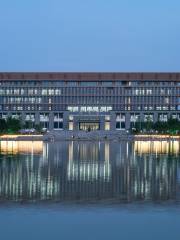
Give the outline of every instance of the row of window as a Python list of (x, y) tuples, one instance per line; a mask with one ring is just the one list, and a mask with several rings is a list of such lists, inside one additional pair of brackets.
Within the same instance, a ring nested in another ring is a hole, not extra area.
[(164, 88), (121, 88), (123, 87), (115, 88), (111, 87), (101, 88), (80, 87), (78, 88), (0, 88), (0, 96), (9, 96), (14, 95), (16, 96), (23, 95), (28, 97), (33, 96), (68, 96), (66, 97), (75, 96), (79, 96), (77, 97), (84, 96), (93, 96), (97, 97), (110, 95), (109, 96), (141, 96), (171, 96), (180, 95), (180, 87), (176, 88), (168, 88), (170, 87)]
[(22, 86), (65, 86), (75, 87), (78, 86), (139, 86), (143, 85), (148, 86), (175, 86), (180, 85), (180, 83), (179, 82), (167, 81), (152, 81), (154, 80), (148, 81), (141, 81), (143, 80), (137, 81), (117, 81), (119, 80), (111, 81), (112, 80), (106, 81), (68, 81), (58, 80), (52, 81), (54, 80), (47, 81), (49, 80), (42, 81), (44, 80), (30, 81), (31, 80), (23, 81), (24, 80), (17, 81), (19, 80), (13, 81), (10, 80), (6, 81), (2, 81), (1, 79), (0, 84), (0, 86), (15, 86), (13, 85)]
[[(28, 105), (4, 105), (0, 105), (0, 111), (66, 111), (68, 106), (59, 104), (60, 105), (53, 105), (49, 104), (45, 105), (30, 105), (26, 104)], [(158, 106), (154, 106), (148, 105), (150, 106), (129, 105), (116, 105), (114, 104), (112, 109), (115, 111), (120, 111), (118, 110), (125, 111), (179, 111), (180, 109), (180, 105), (175, 105), (168, 106), (164, 105)], [(100, 105), (96, 111), (94, 106), (92, 111), (88, 110), (92, 107), (90, 107), (87, 109), (84, 107), (81, 108), (80, 112), (97, 112), (99, 113), (104, 112), (111, 111), (104, 107), (100, 108)], [(77, 110), (72, 110), (75, 112), (77, 112)]]
[(21, 96), (16, 97), (12, 96), (6, 97), (0, 97), (0, 101), (5, 103), (10, 102), (18, 102), (16, 103), (30, 102), (34, 103), (35, 102), (37, 103), (42, 101), (43, 102), (49, 102), (50, 99), (52, 101), (50, 102), (59, 103), (67, 103), (84, 102), (89, 102), (91, 101), (96, 103), (101, 102), (105, 102), (109, 101), (113, 103), (132, 103), (130, 102), (136, 103), (134, 102), (143, 103), (145, 102), (150, 103), (148, 102), (155, 103), (160, 103), (164, 102), (168, 104), (170, 102), (178, 102), (176, 101), (177, 99), (180, 103), (180, 97), (168, 96), (160, 96), (152, 97), (148, 96), (134, 97), (130, 97), (124, 96), (126, 97), (110, 95), (112, 96), (104, 95), (106, 96), (67, 96), (63, 96), (59, 97), (55, 96), (42, 97), (32, 96), (27, 97)]
[(1, 96), (6, 95), (28, 95), (26, 96), (37, 95), (48, 96), (52, 96), (56, 95), (57, 96), (61, 95), (61, 89), (57, 88), (55, 89), (51, 88), (39, 89), (34, 88), (30, 89), (26, 88), (28, 89), (20, 88), (10, 88), (12, 89), (6, 88), (1, 88), (0, 90), (0, 94)]
[[(152, 120), (153, 122), (154, 117), (154, 113), (143, 113), (141, 117), (140, 113), (131, 113), (130, 116), (130, 121), (140, 121), (140, 120), (143, 116), (143, 121)], [(8, 116), (12, 116), (14, 118), (20, 118), (22, 117), (21, 113), (17, 112), (12, 113), (10, 114), (3, 112), (1, 113), (0, 114), (0, 118), (6, 119)], [(125, 122), (127, 117), (126, 114), (127, 113), (117, 113), (116, 116), (116, 122)], [(63, 114), (62, 112), (60, 113), (53, 113), (53, 120), (57, 122), (62, 122), (63, 120)], [(50, 120), (49, 116), (51, 115), (48, 113), (39, 113), (39, 117), (40, 121), (45, 122)], [(24, 113), (25, 119), (25, 121), (35, 121), (35, 113)], [(158, 119), (162, 120), (163, 119), (167, 119), (169, 115), (168, 113), (158, 113)], [(172, 113), (171, 116), (174, 119), (180, 119), (180, 113)], [(110, 119), (110, 115), (105, 115), (105, 121), (109, 122), (111, 118)], [(74, 120), (74, 116), (73, 115), (69, 115), (69, 121), (73, 121)]]
[[(10, 115), (9, 115), (6, 113), (0, 113), (0, 118), (6, 119), (8, 116), (12, 116), (10, 117), (18, 119), (22, 117), (21, 113), (16, 112), (18, 113), (13, 113)], [(25, 113), (25, 121), (35, 121), (35, 113)], [(54, 113), (53, 116), (54, 121), (62, 122), (63, 120), (63, 113)], [(45, 122), (45, 121), (49, 121), (49, 113), (39, 113), (40, 121)]]
[[(141, 117), (139, 113), (134, 113), (130, 115), (130, 122), (134, 122), (143, 121), (145, 122), (150, 121), (154, 121), (154, 115), (153, 113), (143, 114)], [(125, 113), (118, 113), (120, 114), (116, 114), (116, 122), (126, 122), (126, 117)], [(158, 120), (161, 121), (167, 121), (169, 116), (169, 114), (167, 113), (159, 113), (158, 116)], [(171, 116), (173, 119), (179, 119), (180, 121), (180, 113), (178, 114), (175, 113), (171, 114)]]

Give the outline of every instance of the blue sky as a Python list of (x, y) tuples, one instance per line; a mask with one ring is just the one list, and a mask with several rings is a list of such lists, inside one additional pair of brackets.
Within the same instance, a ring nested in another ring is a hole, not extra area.
[(141, 0), (32, 0), (28, 1), (22, 0), (0, 0), (0, 71), (180, 71), (180, 0), (153, 0), (149, 1)]

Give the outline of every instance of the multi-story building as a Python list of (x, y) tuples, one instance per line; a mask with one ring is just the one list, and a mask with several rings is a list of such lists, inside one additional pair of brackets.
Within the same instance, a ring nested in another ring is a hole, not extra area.
[(86, 73), (51, 73), (45, 72), (43, 73), (0, 73), (0, 118), (7, 118), (9, 115), (15, 118), (20, 117), (23, 122), (31, 122), (33, 125), (41, 123), (43, 127), (51, 130), (55, 129), (74, 130), (119, 130), (132, 128), (136, 122), (141, 122), (149, 120), (156, 121), (167, 121), (169, 117), (180, 119), (180, 73)]

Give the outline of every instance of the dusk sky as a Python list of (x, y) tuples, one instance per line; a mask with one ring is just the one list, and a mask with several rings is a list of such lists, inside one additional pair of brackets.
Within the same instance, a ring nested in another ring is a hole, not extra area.
[(152, 0), (151, 1), (139, 0), (33, 0), (27, 1), (23, 0), (0, 0), (0, 71), (180, 71), (180, 0)]

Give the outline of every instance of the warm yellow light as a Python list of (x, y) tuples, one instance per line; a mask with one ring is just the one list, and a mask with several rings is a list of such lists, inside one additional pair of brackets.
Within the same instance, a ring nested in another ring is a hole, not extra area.
[(161, 135), (156, 134), (152, 135), (135, 135), (135, 138), (152, 138), (150, 139), (154, 138), (158, 138), (157, 139), (161, 138), (165, 139), (164, 138), (179, 139), (180, 139), (180, 136), (166, 135)]
[(18, 153), (32, 153), (37, 154), (42, 153), (43, 149), (43, 142), (41, 141), (6, 141), (2, 140), (4, 141), (0, 141), (0, 152), (5, 153), (17, 154)]
[(13, 138), (24, 137), (33, 137), (31, 138), (36, 137), (41, 137), (44, 135), (3, 135), (1, 136), (0, 137), (1, 139), (5, 139), (9, 138), (9, 139)]
[(139, 153), (157, 153), (155, 154), (164, 153), (170, 153), (168, 152), (174, 153), (178, 153), (180, 150), (180, 142), (178, 141), (135, 141), (135, 151)]

